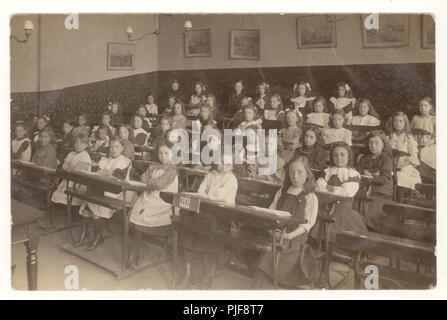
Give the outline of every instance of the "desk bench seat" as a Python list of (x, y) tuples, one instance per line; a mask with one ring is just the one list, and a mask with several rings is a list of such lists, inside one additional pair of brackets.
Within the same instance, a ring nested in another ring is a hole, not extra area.
[[(79, 191), (75, 189), (71, 188), (66, 188), (65, 194), (78, 198), (82, 200), (90, 202), (110, 209), (115, 210), (123, 210), (123, 199), (117, 199), (103, 195), (96, 195), (88, 194), (85, 192)], [(132, 206), (130, 202), (127, 202), (126, 207), (131, 208)]]

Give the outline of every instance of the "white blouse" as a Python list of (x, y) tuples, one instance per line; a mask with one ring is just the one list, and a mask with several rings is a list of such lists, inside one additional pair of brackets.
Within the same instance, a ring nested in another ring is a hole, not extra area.
[[(343, 167), (338, 167), (334, 166), (324, 169), (325, 176), (321, 178), (316, 181), (316, 190), (322, 192), (329, 192), (335, 195), (353, 198), (359, 189), (360, 174), (355, 170), (351, 168)], [(329, 191), (327, 188), (329, 179), (335, 174), (339, 179), (342, 185), (340, 186), (333, 186), (334, 191)]]
[(91, 161), (90, 155), (89, 155), (87, 151), (83, 151), (78, 153), (78, 152), (73, 151), (68, 154), (65, 159), (63, 163), (62, 168), (65, 170), (79, 170), (79, 164), (88, 165), (88, 167), (82, 170), (90, 171)]
[(212, 200), (221, 201), (226, 202), (231, 204), (235, 204), (235, 200), (238, 187), (237, 179), (232, 171), (220, 173), (217, 171), (212, 171), (205, 176), (198, 190), (198, 194), (203, 194), (207, 196)]
[(323, 127), (327, 127), (329, 120), (330, 115), (322, 112), (320, 113), (319, 113), (314, 112), (307, 115), (307, 119), (306, 122), (312, 124), (318, 125)]
[(328, 128), (324, 130), (322, 135), (327, 145), (328, 144), (336, 142), (344, 142), (348, 144), (350, 146), (352, 146), (352, 132), (349, 130), (345, 128), (338, 128), (340, 129), (332, 128)]
[(355, 116), (352, 118), (350, 123), (351, 125), (368, 126), (379, 126), (380, 124), (380, 120), (368, 114), (364, 116), (363, 117), (359, 115)]

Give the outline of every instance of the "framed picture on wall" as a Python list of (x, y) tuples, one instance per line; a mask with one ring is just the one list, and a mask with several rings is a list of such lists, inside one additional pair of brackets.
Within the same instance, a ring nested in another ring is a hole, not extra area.
[(317, 48), (336, 47), (337, 43), (336, 38), (336, 26), (335, 17), (328, 15), (312, 15), (308, 16), (297, 17), (297, 32), (298, 48)]
[(433, 16), (425, 14), (423, 14), (422, 17), (422, 48), (430, 49), (434, 49), (435, 47), (435, 22)]
[(373, 28), (369, 29), (365, 29), (365, 20), (369, 15), (361, 15), (362, 40), (364, 48), (391, 47), (408, 46), (409, 42), (409, 16), (406, 14), (379, 14), (378, 25), (377, 29)]
[(107, 70), (135, 70), (135, 44), (112, 43), (108, 43), (107, 50)]
[(212, 55), (211, 46), (211, 29), (193, 29), (188, 32), (185, 38), (185, 57), (208, 57)]
[(245, 59), (260, 60), (260, 30), (256, 29), (248, 30), (241, 30), (237, 29), (231, 31), (230, 47), (230, 59)]

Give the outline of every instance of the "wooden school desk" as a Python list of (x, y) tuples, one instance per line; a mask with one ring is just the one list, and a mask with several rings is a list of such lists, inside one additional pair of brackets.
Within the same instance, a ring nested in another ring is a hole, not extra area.
[[(318, 191), (314, 193), (318, 196), (318, 215), (316, 223), (322, 224), (321, 231), (317, 240), (318, 242), (319, 253), (317, 259), (323, 259), (323, 267), (320, 282), (326, 289), (331, 289), (341, 287), (348, 278), (343, 279), (333, 287), (331, 284), (329, 275), (331, 261), (333, 257), (329, 239), (329, 234), (335, 220), (333, 214), (337, 205), (344, 201), (350, 200), (352, 198), (338, 196), (331, 193)], [(340, 263), (350, 263), (341, 257), (337, 257)], [(322, 254), (323, 238), (324, 236), (324, 252)]]
[(41, 211), (11, 198), (11, 213), (12, 217), (11, 236), (11, 245), (15, 245), (23, 243), (25, 245), (27, 254), (26, 259), (27, 267), (28, 289), (31, 290), (37, 290), (38, 278), (38, 261), (37, 252), (40, 234), (38, 222), (45, 214)]
[[(123, 223), (124, 227), (123, 246), (121, 265), (103, 261), (103, 257), (99, 256), (92, 251), (88, 252), (81, 248), (76, 248), (68, 244), (64, 244), (63, 248), (67, 251), (103, 268), (112, 273), (119, 279), (126, 277), (155, 265), (146, 265), (137, 270), (126, 270), (126, 261), (128, 254), (128, 238), (130, 213), (131, 205), (128, 192), (143, 192), (147, 188), (144, 184), (137, 182), (130, 182), (112, 177), (107, 177), (92, 173), (62, 170), (58, 173), (61, 178), (79, 184), (87, 186), (87, 192), (80, 192), (74, 188), (67, 188), (66, 192), (67, 196), (67, 220), (71, 222), (71, 205), (73, 197), (103, 206), (110, 209), (123, 212)], [(104, 195), (104, 191), (116, 194), (123, 193), (122, 199), (117, 199)]]
[[(21, 185), (27, 187), (37, 190), (44, 191), (46, 194), (46, 215), (49, 220), (51, 225), (53, 225), (53, 222), (50, 210), (51, 197), (52, 193), (57, 187), (58, 180), (57, 174), (55, 169), (50, 168), (46, 167), (38, 166), (35, 163), (18, 160), (11, 160), (11, 168), (16, 170), (21, 173), (19, 175), (15, 174), (11, 176), (12, 184), (16, 183)], [(37, 181), (37, 177), (42, 177), (47, 179), (48, 183), (44, 184)]]
[(436, 243), (436, 210), (434, 209), (398, 203), (383, 204), (383, 212), (396, 219), (398, 223), (394, 226), (390, 226), (387, 234), (403, 238), (408, 239), (433, 243)]
[(435, 268), (436, 263), (435, 248), (434, 244), (410, 240), (371, 232), (365, 234), (361, 234), (351, 231), (345, 231), (337, 234), (337, 245), (342, 248), (351, 252), (353, 262), (351, 267), (354, 271), (354, 283), (355, 289), (365, 289), (364, 285), (361, 287), (361, 281), (371, 273), (365, 273), (365, 268), (372, 265), (378, 268), (379, 284), (379, 288), (400, 289), (427, 289), (436, 285), (436, 270), (430, 274), (423, 274), (419, 273), (419, 268), (414, 272), (401, 270), (399, 267), (395, 268), (388, 266), (378, 264), (374, 261), (369, 261), (365, 258), (367, 253), (384, 257), (393, 257), (397, 256), (403, 259), (417, 263), (421, 262), (425, 265), (431, 268)]
[[(179, 235), (181, 230), (187, 230), (191, 232), (203, 235), (208, 236), (212, 239), (216, 239), (235, 246), (239, 246), (260, 252), (271, 252), (273, 256), (273, 265), (274, 269), (273, 280), (274, 286), (278, 287), (278, 276), (279, 252), (285, 250), (286, 246), (283, 242), (283, 237), (277, 240), (276, 230), (281, 230), (283, 236), (287, 227), (298, 222), (290, 216), (281, 216), (275, 215), (267, 210), (260, 207), (256, 208), (229, 204), (221, 202), (216, 202), (196, 194), (187, 193), (173, 194), (174, 193), (161, 192), (160, 197), (165, 201), (173, 204), (174, 208), (181, 208), (177, 216), (174, 211), (172, 218), (174, 245), (173, 251), (174, 267), (174, 279), (177, 279)], [(233, 221), (240, 224), (257, 229), (271, 232), (271, 236), (264, 236), (258, 233), (239, 230), (232, 228), (230, 230), (220, 228), (217, 219), (225, 221)], [(212, 224), (211, 228), (206, 228), (198, 222), (201, 216), (207, 215), (214, 218), (217, 222)]]

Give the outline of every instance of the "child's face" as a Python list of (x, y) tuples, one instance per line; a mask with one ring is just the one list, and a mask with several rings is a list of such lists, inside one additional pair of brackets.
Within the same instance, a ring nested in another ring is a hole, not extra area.
[(286, 118), (287, 124), (289, 127), (294, 126), (297, 124), (297, 114), (294, 112), (289, 112), (286, 114)]
[(275, 98), (272, 98), (271, 101), (271, 105), (272, 109), (278, 109), (280, 104), (280, 103), (279, 99)]
[(293, 186), (296, 187), (302, 187), (306, 181), (307, 177), (307, 172), (302, 163), (300, 162), (294, 162), (290, 165), (289, 170), (289, 177)]
[(343, 127), (344, 119), (344, 117), (342, 115), (336, 114), (333, 117), (333, 122), (334, 128), (338, 129)]
[(213, 107), (214, 105), (214, 101), (213, 97), (209, 96), (206, 98), (207, 105), (208, 104)]
[(78, 153), (83, 151), (87, 148), (88, 144), (84, 142), (80, 139), (76, 139), (74, 143), (74, 150)]
[(112, 113), (116, 114), (118, 113), (118, 109), (119, 109), (117, 104), (112, 104), (111, 109)]
[(344, 86), (339, 86), (338, 89), (338, 93), (339, 97), (343, 97), (345, 94), (346, 90)]
[(148, 98), (148, 102), (149, 104), (153, 104), (155, 101), (154, 97), (151, 95), (149, 95)]
[(122, 154), (123, 149), (123, 146), (117, 141), (113, 141), (110, 145), (110, 150), (109, 148), (110, 156), (113, 158), (115, 158)]
[(200, 84), (196, 84), (195, 87), (195, 91), (197, 95), (200, 95), (202, 92), (202, 86)]
[(244, 109), (244, 117), (246, 121), (252, 121), (254, 118), (254, 111), (251, 109), (248, 108)]
[(160, 125), (162, 132), (165, 132), (170, 129), (170, 127), (169, 123), (167, 119), (163, 119), (160, 123)]
[(86, 120), (83, 116), (79, 116), (78, 118), (78, 122), (79, 126), (82, 126), (86, 124)]
[(358, 109), (360, 116), (364, 117), (365, 116), (367, 115), (369, 111), (369, 107), (367, 103), (365, 102), (363, 102), (359, 104)]
[(299, 95), (301, 96), (305, 96), (306, 90), (306, 86), (303, 84), (299, 84), (297, 90)]
[(208, 108), (201, 108), (200, 115), (202, 119), (203, 120), (207, 120), (209, 119), (210, 111)]
[(45, 120), (41, 118), (40, 117), (37, 121), (36, 125), (37, 125), (38, 130), (43, 130), (41, 129), (45, 128), (46, 124), (47, 124)]
[(15, 128), (15, 132), (16, 138), (21, 139), (25, 137), (25, 132), (26, 134), (24, 127), (22, 126), (18, 126)]
[(171, 107), (172, 108), (175, 102), (175, 98), (171, 97), (171, 99), (170, 97), (168, 101), (169, 107)]
[(107, 136), (107, 131), (104, 129), (99, 129), (98, 132), (98, 136), (99, 140), (105, 140)]
[(262, 84), (259, 88), (259, 93), (260, 95), (264, 95), (265, 93), (265, 88)]
[(235, 91), (237, 94), (241, 94), (243, 89), (243, 87), (242, 83), (238, 82), (236, 82), (235, 87)]
[(68, 134), (72, 129), (73, 128), (70, 124), (66, 123), (63, 123), (63, 132), (64, 134)]
[(319, 101), (315, 103), (314, 108), (315, 112), (318, 113), (322, 113), (324, 110), (324, 106), (322, 102)]
[(177, 91), (179, 88), (179, 84), (176, 82), (175, 82), (171, 84), (171, 87), (173, 91)]
[(46, 132), (42, 132), (40, 135), (39, 140), (42, 146), (44, 146), (50, 143), (51, 139), (49, 134)]
[(371, 154), (376, 155), (377, 155), (381, 154), (384, 147), (384, 145), (382, 140), (380, 137), (374, 136), (376, 137), (371, 137), (368, 142), (368, 146), (371, 153)]
[(393, 126), (394, 130), (399, 131), (403, 131), (405, 127), (405, 121), (403, 117), (401, 116), (395, 116), (393, 119)]
[(103, 115), (102, 118), (102, 123), (105, 125), (109, 125), (111, 120), (109, 115)]
[(419, 104), (419, 108), (420, 114), (424, 116), (429, 115), (432, 108), (432, 106), (425, 100), (421, 100)]
[(182, 113), (182, 107), (181, 105), (177, 103), (178, 104), (174, 104), (173, 111), (174, 109), (174, 114), (179, 115), (183, 114)]
[(140, 107), (139, 109), (138, 107), (137, 114), (143, 117), (147, 116), (146, 115), (146, 108), (144, 107)]
[(336, 167), (347, 167), (349, 160), (349, 155), (348, 151), (344, 148), (340, 147), (336, 147), (332, 152), (333, 161)]
[(311, 130), (307, 130), (304, 135), (304, 143), (307, 147), (311, 147), (314, 145), (315, 145), (317, 138), (315, 132)]
[(133, 125), (135, 129), (138, 129), (142, 127), (142, 119), (139, 117), (134, 117), (133, 121)]
[(128, 140), (129, 138), (129, 133), (128, 129), (124, 127), (120, 127), (119, 131), (119, 135), (120, 139), (124, 140)]
[(164, 145), (165, 146), (161, 146), (158, 150), (158, 155), (159, 161), (163, 164), (169, 163), (171, 156), (171, 151), (168, 147)]

